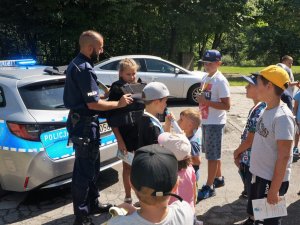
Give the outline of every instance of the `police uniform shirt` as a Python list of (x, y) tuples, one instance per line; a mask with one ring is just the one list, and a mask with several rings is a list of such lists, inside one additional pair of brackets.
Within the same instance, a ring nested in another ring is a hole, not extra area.
[[(130, 124), (126, 125), (118, 126), (119, 130), (120, 133), (125, 143), (127, 150), (130, 151), (137, 150), (138, 145), (137, 147), (138, 129), (137, 124)], [(134, 103), (127, 106), (123, 108), (112, 110), (107, 113), (108, 121), (109, 123), (110, 121), (110, 116), (115, 115), (123, 115), (128, 113), (131, 111), (139, 110), (143, 110), (144, 108), (144, 104), (140, 103), (139, 103), (135, 101)], [(108, 101), (118, 101), (124, 94), (122, 90), (121, 89), (122, 86), (126, 84), (126, 83), (121, 77), (119, 80), (113, 83), (110, 89), (110, 91)]]
[(98, 102), (99, 98), (99, 90), (97, 86), (96, 79), (97, 81), (96, 75), (93, 69), (93, 64), (91, 60), (87, 57), (80, 53), (74, 58), (67, 68), (65, 88), (64, 89), (64, 103), (67, 108), (80, 115), (77, 120), (75, 126), (69, 114), (67, 122), (67, 128), (70, 136), (84, 137), (88, 137), (92, 140), (99, 140), (100, 136), (99, 129), (99, 122), (97, 117), (93, 117), (93, 122), (87, 122), (87, 118), (98, 115), (97, 111), (90, 110), (87, 106), (87, 103)]
[(158, 142), (158, 136), (160, 135), (161, 131), (159, 127), (154, 125), (151, 120), (149, 116), (145, 114), (144, 113), (140, 120), (138, 124), (138, 135), (139, 133), (138, 142), (138, 148), (148, 145), (155, 144), (159, 143)]
[(99, 98), (99, 89), (97, 85), (97, 78), (95, 73), (93, 69), (93, 62), (87, 57), (80, 53), (72, 61), (69, 65), (67, 69), (66, 81), (64, 91), (64, 103), (66, 108), (81, 112), (81, 114), (90, 115), (94, 115), (98, 112), (88, 109), (87, 103), (98, 102)]

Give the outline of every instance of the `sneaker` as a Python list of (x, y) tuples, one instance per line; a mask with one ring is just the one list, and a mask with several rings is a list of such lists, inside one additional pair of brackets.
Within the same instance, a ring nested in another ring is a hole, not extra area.
[(74, 225), (94, 225), (94, 222), (93, 224), (92, 219), (86, 216), (80, 217), (76, 216), (75, 220), (73, 224)]
[(254, 219), (253, 221), (250, 217), (240, 225), (254, 225), (255, 223)]
[(299, 151), (298, 147), (294, 147), (293, 150), (293, 154), (298, 154), (299, 156)]
[(243, 190), (245, 191), (242, 191), (241, 195), (243, 198), (247, 198), (247, 191)]
[(132, 204), (132, 198), (130, 197), (126, 198), (124, 198), (124, 203)]
[(293, 157), (298, 158), (299, 158), (299, 151), (298, 147), (294, 147), (293, 150)]
[(134, 207), (139, 208), (141, 207), (139, 200), (138, 202), (134, 203)]
[(90, 209), (90, 213), (88, 214), (98, 214), (105, 213), (109, 212), (109, 209), (114, 205), (107, 203), (108, 204), (104, 204), (98, 203), (98, 204)]
[(198, 198), (197, 196), (198, 201), (200, 201), (206, 199), (210, 197), (212, 197), (216, 195), (215, 189), (211, 189), (208, 185), (204, 185), (198, 192)]
[(214, 181), (214, 187), (217, 188), (225, 186), (225, 183), (224, 176), (222, 176), (222, 180), (218, 179), (220, 178), (215, 178)]

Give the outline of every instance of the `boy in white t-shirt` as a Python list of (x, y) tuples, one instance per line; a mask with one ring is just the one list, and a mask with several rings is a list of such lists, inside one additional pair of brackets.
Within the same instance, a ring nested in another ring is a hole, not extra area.
[(208, 177), (206, 183), (198, 193), (198, 200), (202, 200), (211, 197), (215, 195), (215, 188), (220, 187), (225, 185), (224, 178), (221, 173), (221, 151), (223, 131), (226, 121), (226, 111), (230, 109), (230, 93), (228, 81), (218, 69), (222, 65), (220, 52), (216, 50), (207, 50), (201, 60), (207, 73), (203, 78), (201, 85), (202, 94), (198, 98), (199, 106), (202, 117), (202, 146), (208, 161)]

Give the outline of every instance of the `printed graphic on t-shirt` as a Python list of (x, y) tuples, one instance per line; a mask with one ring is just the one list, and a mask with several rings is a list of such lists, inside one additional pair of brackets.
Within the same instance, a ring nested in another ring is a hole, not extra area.
[[(209, 115), (209, 106), (201, 104), (199, 105), (201, 106), (199, 106), (202, 117), (202, 119), (207, 119)], [(204, 95), (207, 100), (211, 100), (211, 94), (212, 84), (207, 84), (207, 85), (204, 91), (203, 90)]]
[(265, 127), (262, 119), (260, 119), (257, 124), (256, 132), (261, 135), (261, 136), (266, 137), (268, 136), (269, 132)]

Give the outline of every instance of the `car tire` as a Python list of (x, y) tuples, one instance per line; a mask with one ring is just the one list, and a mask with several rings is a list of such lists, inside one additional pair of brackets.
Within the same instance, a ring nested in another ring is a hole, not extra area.
[(195, 83), (197, 84), (192, 85), (189, 90), (187, 95), (187, 99), (189, 103), (194, 105), (198, 105), (197, 97), (200, 93), (201, 91), (200, 87), (200, 83)]

